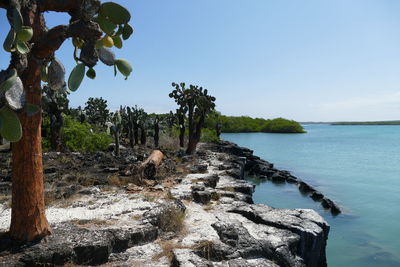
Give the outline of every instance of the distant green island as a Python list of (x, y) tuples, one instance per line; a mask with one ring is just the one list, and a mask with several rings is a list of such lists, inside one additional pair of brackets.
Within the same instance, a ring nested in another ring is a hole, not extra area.
[(400, 120), (395, 120), (397, 121), (374, 121), (356, 122), (336, 122), (330, 124), (332, 125), (400, 125)]
[(282, 118), (268, 119), (257, 118), (253, 118), (246, 116), (227, 116), (218, 114), (214, 116), (210, 116), (207, 121), (207, 126), (209, 129), (213, 125), (220, 124), (221, 128), (221, 132), (226, 133), (241, 133), (254, 132), (277, 133), (307, 133), (301, 125), (301, 124), (295, 121)]

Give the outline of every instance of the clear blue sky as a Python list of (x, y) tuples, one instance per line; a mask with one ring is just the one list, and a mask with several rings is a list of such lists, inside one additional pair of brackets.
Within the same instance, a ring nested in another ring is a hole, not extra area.
[[(134, 72), (127, 82), (120, 76), (114, 78), (112, 68), (101, 66), (97, 67), (98, 77), (95, 81), (85, 79), (80, 89), (70, 96), (72, 106), (83, 105), (89, 96), (106, 98), (111, 108), (115, 109), (120, 105), (138, 105), (150, 112), (167, 112), (176, 106), (168, 96), (173, 81), (197, 84), (209, 89), (210, 93), (217, 97), (217, 109), (226, 115), (247, 115), (267, 118), (282, 117), (303, 121), (372, 120), (400, 119), (400, 0), (299, 0), (295, 1), (277, 0), (203, 0), (199, 1), (177, 0), (120, 0), (132, 13), (135, 32), (122, 50), (116, 50), (118, 57), (128, 59), (134, 66)], [(72, 47), (69, 40), (56, 55), (63, 60), (68, 71), (73, 68)], [(46, 14), (49, 26), (65, 23), (69, 20), (65, 14)], [(4, 40), (8, 27), (3, 11), (0, 12), (0, 39)], [(0, 68), (4, 68), (8, 62), (7, 54), (0, 52)]]

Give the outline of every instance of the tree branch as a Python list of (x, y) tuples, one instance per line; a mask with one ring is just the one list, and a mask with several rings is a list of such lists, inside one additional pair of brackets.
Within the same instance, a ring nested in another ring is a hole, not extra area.
[(84, 40), (90, 40), (94, 41), (98, 40), (102, 36), (102, 32), (98, 24), (94, 22), (90, 22), (76, 21), (68, 26), (66, 25), (60, 25), (55, 27), (51, 29), (46, 33), (43, 36), (37, 43), (35, 43), (32, 49), (32, 52), (35, 57), (39, 59), (44, 59), (50, 57), (55, 51), (59, 49), (62, 44), (67, 38), (72, 37), (78, 37)]
[(56, 50), (58, 50), (67, 37), (68, 26), (64, 25), (60, 25), (51, 29), (46, 33), (43, 36), (37, 43), (35, 43), (32, 49), (32, 53), (35, 57), (39, 59), (43, 59), (47, 58), (53, 54)]
[[(66, 12), (70, 12), (79, 9), (83, 1), (84, 0), (38, 0), (40, 9), (42, 12), (47, 11)], [(4, 1), (5, 0), (0, 0), (0, 1)]]

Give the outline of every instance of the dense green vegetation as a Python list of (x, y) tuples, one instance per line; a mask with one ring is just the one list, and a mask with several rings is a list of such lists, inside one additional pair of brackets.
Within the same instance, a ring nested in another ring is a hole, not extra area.
[(364, 122), (336, 122), (330, 124), (332, 125), (400, 125), (400, 121), (368, 121)]
[(305, 133), (305, 131), (299, 123), (295, 121), (282, 118), (271, 119), (253, 118), (246, 116), (235, 117), (231, 116), (226, 116), (215, 113), (208, 117), (206, 124), (207, 128), (213, 129), (217, 123), (220, 123), (223, 132), (227, 133), (252, 132), (282, 133)]
[[(94, 152), (103, 150), (108, 147), (113, 140), (111, 136), (104, 132), (94, 131), (92, 126), (88, 123), (82, 123), (76, 120), (70, 116), (64, 116), (64, 124), (62, 129), (61, 138), (61, 142), (64, 150), (73, 151)], [(42, 131), (43, 129), (43, 137), (42, 142), (43, 150), (47, 151), (51, 149), (50, 141), (49, 137), (50, 125), (50, 120), (47, 118), (45, 118), (43, 124)]]

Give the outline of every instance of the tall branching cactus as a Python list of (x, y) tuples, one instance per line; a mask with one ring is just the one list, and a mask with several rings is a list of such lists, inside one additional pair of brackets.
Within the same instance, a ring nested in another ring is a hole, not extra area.
[(122, 119), (120, 113), (120, 111), (116, 111), (113, 115), (112, 117), (112, 121), (110, 125), (110, 132), (113, 134), (115, 142), (115, 148), (114, 150), (115, 156), (119, 156), (120, 154), (120, 137), (122, 129)]
[[(3, 44), (4, 49), (11, 54), (11, 61), (9, 67), (5, 70), (0, 72), (0, 134), (9, 141), (16, 142), (12, 147), (13, 153), (12, 157), (13, 190), (12, 211), (10, 233), (12, 238), (22, 241), (30, 241), (50, 234), (50, 228), (45, 216), (42, 154), (41, 145), (41, 78), (51, 89), (58, 90), (64, 87), (65, 70), (61, 62), (55, 58), (55, 53), (67, 38), (71, 38), (75, 48), (73, 54), (76, 64), (69, 77), (67, 84), (70, 91), (75, 91), (80, 85), (85, 75), (94, 79), (96, 75), (94, 68), (99, 60), (105, 64), (114, 67), (114, 73), (120, 72), (127, 78), (133, 69), (126, 60), (116, 58), (110, 47), (114, 46), (118, 48), (122, 48), (122, 39), (127, 40), (134, 30), (129, 24), (131, 16), (127, 10), (118, 4), (111, 2), (102, 3), (98, 0), (64, 0), (60, 1), (44, 0), (0, 0), (0, 8), (5, 8), (10, 26), (10, 30)], [(69, 14), (71, 18), (68, 25), (59, 25), (49, 30), (46, 26), (43, 14), (50, 11), (63, 12)]]
[(141, 145), (146, 145), (147, 141), (147, 130), (149, 126), (149, 122), (148, 119), (149, 119), (148, 115), (143, 109), (139, 109), (138, 121), (138, 125), (140, 130), (140, 141)]
[(176, 114), (174, 114), (171, 110), (168, 115), (166, 117), (165, 121), (167, 125), (170, 137), (171, 135), (172, 137), (172, 131), (175, 124), (176, 120), (177, 119)]
[(157, 149), (159, 146), (159, 138), (160, 124), (160, 120), (158, 116), (157, 116), (153, 119), (154, 133), (154, 144)]
[(185, 145), (185, 134), (186, 130), (185, 123), (185, 118), (186, 108), (184, 107), (182, 107), (178, 109), (177, 108), (176, 112), (178, 120), (179, 134), (179, 140), (180, 146), (182, 149)]
[(201, 132), (204, 125), (207, 114), (212, 111), (215, 107), (215, 97), (208, 95), (208, 90), (198, 86), (191, 85), (187, 89), (185, 83), (172, 83), (172, 85), (175, 89), (168, 95), (176, 100), (174, 101), (179, 105), (182, 112), (187, 112), (188, 116), (189, 139), (187, 148), (186, 153), (191, 154), (195, 151), (197, 144), (200, 140), (201, 136)]
[(44, 115), (49, 117), (50, 121), (50, 141), (52, 150), (57, 151), (61, 151), (61, 130), (64, 124), (63, 113), (68, 111), (68, 105), (69, 101), (67, 97), (68, 93), (65, 89), (57, 90), (52, 89), (48, 86), (43, 86), (43, 105)]

